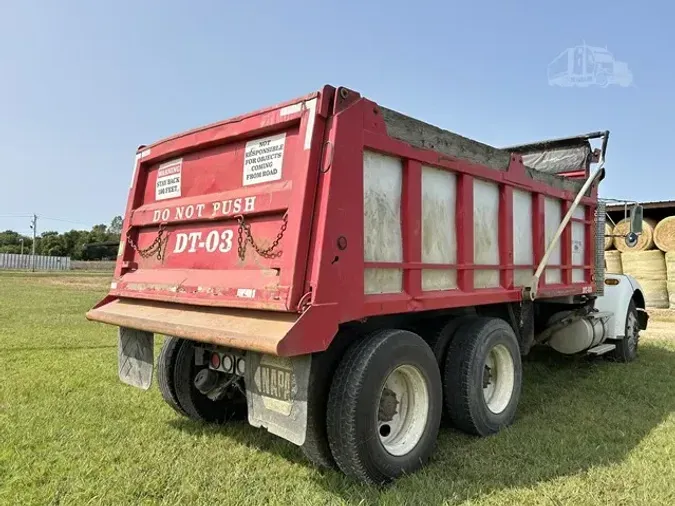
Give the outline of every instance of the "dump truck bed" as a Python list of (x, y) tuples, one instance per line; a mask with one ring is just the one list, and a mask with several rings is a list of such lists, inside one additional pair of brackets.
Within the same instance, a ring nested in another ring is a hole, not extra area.
[[(325, 349), (341, 323), (377, 315), (515, 301), (521, 299), (521, 287), (528, 282), (583, 181), (560, 176), (550, 169), (553, 156), (545, 156), (546, 171), (522, 163), (529, 153), (498, 149), (386, 109), (348, 89), (326, 86), (319, 92), (240, 117), (200, 128), (139, 148), (124, 221), (124, 235), (109, 296), (87, 315), (90, 319), (157, 332), (170, 332), (188, 338), (288, 356)], [(586, 194), (550, 260), (538, 292), (541, 298), (594, 292), (594, 214), (597, 203), (596, 187)], [(577, 170), (588, 174), (589, 156)], [(529, 159), (542, 160), (541, 151)]]

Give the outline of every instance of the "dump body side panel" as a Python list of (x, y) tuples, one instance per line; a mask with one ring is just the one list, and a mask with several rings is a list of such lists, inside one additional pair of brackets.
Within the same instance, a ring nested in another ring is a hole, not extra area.
[[(525, 168), (521, 156), (512, 155), (386, 110), (350, 91), (348, 100), (336, 101), (336, 112), (326, 132), (332, 149), (330, 169), (320, 175), (313, 245), (311, 283), (314, 304), (337, 302), (341, 321), (350, 321), (369, 316), (516, 301), (522, 300), (522, 288), (530, 279), (583, 182)], [(594, 293), (594, 212), (597, 202), (597, 188), (592, 188), (577, 210), (552, 255), (539, 287), (541, 298)]]

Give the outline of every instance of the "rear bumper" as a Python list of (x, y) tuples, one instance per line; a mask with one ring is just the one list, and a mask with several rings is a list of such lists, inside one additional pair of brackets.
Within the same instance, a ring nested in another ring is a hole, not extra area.
[(117, 298), (104, 301), (86, 314), (87, 320), (183, 338), (205, 343), (259, 352), (279, 356), (294, 356), (326, 350), (337, 330), (335, 306), (312, 306), (302, 314), (267, 311), (204, 307), (153, 301)]

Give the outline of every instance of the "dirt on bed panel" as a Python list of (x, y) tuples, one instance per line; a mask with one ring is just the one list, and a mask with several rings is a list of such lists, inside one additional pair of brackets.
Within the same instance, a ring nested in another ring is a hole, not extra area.
[[(388, 135), (421, 149), (431, 149), (455, 158), (459, 158), (500, 171), (506, 171), (509, 165), (510, 153), (423, 122), (392, 110), (380, 107), (387, 129)], [(526, 173), (533, 179), (561, 189), (576, 193), (580, 190), (583, 184), (583, 180), (576, 180), (542, 172), (526, 166)]]

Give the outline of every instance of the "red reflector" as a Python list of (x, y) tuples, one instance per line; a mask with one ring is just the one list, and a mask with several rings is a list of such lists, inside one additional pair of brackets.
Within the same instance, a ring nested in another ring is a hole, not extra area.
[(213, 353), (211, 357), (210, 362), (212, 368), (217, 369), (220, 367), (220, 363), (221, 363), (220, 357), (217, 353)]

